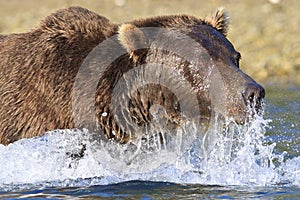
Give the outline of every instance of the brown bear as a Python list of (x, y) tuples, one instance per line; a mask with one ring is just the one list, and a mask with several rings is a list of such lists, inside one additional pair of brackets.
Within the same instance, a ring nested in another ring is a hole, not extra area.
[[(181, 125), (182, 117), (181, 112), (184, 108), (180, 104), (184, 101), (187, 110), (196, 111), (193, 115), (199, 115), (203, 122), (207, 121), (222, 104), (226, 110), (225, 116), (231, 118), (238, 123), (243, 123), (249, 114), (249, 107), (253, 107), (258, 110), (261, 108), (261, 101), (264, 97), (264, 89), (252, 79), (239, 69), (240, 55), (226, 38), (228, 23), (228, 18), (222, 9), (219, 9), (213, 17), (202, 19), (188, 15), (168, 15), (136, 20), (121, 24), (114, 24), (104, 17), (81, 7), (70, 7), (56, 12), (45, 18), (38, 27), (26, 33), (5, 35), (0, 36), (0, 143), (6, 145), (22, 138), (39, 136), (47, 131), (58, 129), (80, 128), (85, 127), (102, 134), (108, 138), (124, 143), (134, 139), (134, 132), (136, 127), (145, 127), (151, 123), (155, 124), (155, 116), (161, 116), (156, 125), (168, 128), (175, 128)], [(160, 74), (156, 77), (162, 77), (175, 76), (168, 79), (170, 83), (159, 84), (159, 81), (149, 81), (139, 86), (137, 81), (140, 76), (147, 77), (150, 72)], [(216, 99), (218, 106), (212, 106), (212, 100), (209, 96), (209, 89), (213, 86), (218, 89), (218, 80), (223, 84), (224, 99)], [(86, 91), (91, 89), (93, 104), (89, 109), (80, 103), (85, 102)], [(102, 63), (117, 54), (114, 49), (121, 47), (120, 55), (104, 67)], [(124, 87), (128, 87), (128, 79), (133, 88), (129, 93)], [(110, 43), (104, 44), (107, 39), (118, 38)], [(187, 86), (176, 86), (183, 82), (188, 82)], [(152, 68), (141, 67), (151, 63)], [(188, 44), (186, 38), (194, 43)], [(86, 71), (81, 72), (82, 65)], [(141, 69), (137, 73), (134, 69)], [(95, 80), (90, 76), (97, 76)], [(153, 28), (160, 29), (156, 32)], [(100, 57), (95, 56), (99, 52)], [(174, 92), (175, 87), (179, 89)], [(195, 45), (200, 47), (195, 49)], [(92, 54), (91, 59), (87, 59)]]

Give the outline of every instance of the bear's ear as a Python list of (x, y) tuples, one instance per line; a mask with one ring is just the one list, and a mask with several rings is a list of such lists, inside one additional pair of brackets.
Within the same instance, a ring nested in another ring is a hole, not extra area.
[(229, 18), (224, 8), (219, 8), (216, 12), (214, 16), (206, 18), (204, 21), (205, 21), (205, 23), (209, 24), (224, 35), (226, 36), (227, 34), (229, 22)]
[(143, 48), (145, 48), (147, 44), (147, 39), (144, 33), (138, 28), (135, 25), (131, 24), (123, 24), (119, 27), (118, 34), (119, 32), (118, 39), (121, 44), (126, 50), (130, 55), (130, 58), (133, 59), (134, 62), (137, 62), (139, 58), (139, 57), (137, 54), (137, 50)]

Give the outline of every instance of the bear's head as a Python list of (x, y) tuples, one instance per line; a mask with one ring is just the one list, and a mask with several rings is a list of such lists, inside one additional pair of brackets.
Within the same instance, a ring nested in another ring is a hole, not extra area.
[(103, 60), (109, 60), (112, 53), (120, 55), (102, 69), (100, 81), (97, 86), (95, 110), (101, 128), (107, 137), (116, 139), (125, 142), (136, 137), (137, 132), (145, 132), (147, 127), (153, 127), (157, 129), (175, 129), (187, 120), (195, 120), (203, 127), (207, 127), (213, 118), (230, 120), (242, 125), (256, 112), (260, 112), (265, 93), (263, 88), (239, 68), (240, 55), (226, 37), (228, 26), (228, 17), (223, 10), (219, 9), (214, 16), (203, 20), (189, 15), (176, 15), (156, 17), (125, 23), (118, 27), (117, 40), (98, 50), (102, 55), (99, 62), (89, 62), (93, 64), (102, 65)]

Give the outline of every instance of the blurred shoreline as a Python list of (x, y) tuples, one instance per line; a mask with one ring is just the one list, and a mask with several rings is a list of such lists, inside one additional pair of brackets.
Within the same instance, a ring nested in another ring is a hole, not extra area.
[(58, 9), (74, 5), (85, 7), (102, 15), (114, 22), (119, 23), (132, 20), (138, 18), (160, 15), (179, 13), (191, 14), (201, 18), (213, 13), (219, 7), (224, 7), (228, 12), (231, 21), (229, 29), (228, 37), (238, 51), (242, 53), (241, 69), (259, 82), (267, 84), (300, 84), (300, 15), (299, 11), (300, 5), (300, 1), (296, 0), (242, 0), (225, 0), (221, 1), (217, 0), (206, 1), (202, 0), (178, 0), (174, 1), (158, 0), (91, 0), (87, 1), (83, 0), (45, 0), (41, 1), (35, 0), (9, 0), (11, 1), (0, 0), (0, 34), (4, 34), (25, 32), (37, 26), (40, 20)]

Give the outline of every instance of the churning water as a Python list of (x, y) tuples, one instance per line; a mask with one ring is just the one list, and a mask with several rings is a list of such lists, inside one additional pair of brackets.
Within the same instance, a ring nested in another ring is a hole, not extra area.
[[(155, 134), (130, 145), (122, 145), (111, 142), (91, 142), (88, 138), (89, 132), (76, 130), (62, 130), (52, 131), (39, 138), (23, 139), (7, 146), (0, 145), (0, 196), (8, 198), (19, 197), (32, 197), (38, 194), (46, 193), (50, 188), (56, 188), (54, 193), (59, 195), (59, 191), (68, 190), (68, 196), (89, 196), (114, 197), (115, 193), (126, 190), (126, 198), (130, 192), (137, 194), (137, 198), (144, 197), (140, 192), (150, 188), (153, 193), (150, 197), (160, 196), (171, 197), (174, 192), (179, 191), (181, 199), (189, 190), (191, 194), (216, 194), (225, 189), (225, 197), (237, 196), (227, 191), (237, 190), (239, 194), (243, 195), (244, 187), (251, 193), (251, 188), (286, 187), (293, 191), (290, 194), (299, 197), (300, 179), (299, 130), (299, 120), (296, 115), (299, 111), (299, 96), (292, 96), (290, 100), (293, 106), (281, 105), (271, 90), (271, 98), (267, 103), (266, 112), (268, 120), (258, 116), (250, 123), (244, 126), (230, 125), (220, 131), (215, 129), (207, 135), (200, 137), (190, 124), (176, 133)], [(281, 121), (287, 112), (294, 113), (292, 117), (285, 117), (291, 122)], [(64, 197), (52, 194), (47, 197)], [(268, 193), (269, 189), (263, 189), (262, 192)], [(142, 181), (144, 182), (127, 182), (134, 180)], [(82, 158), (82, 150), (86, 150)], [(201, 188), (201, 192), (195, 192)], [(213, 139), (209, 138), (213, 135)]]

